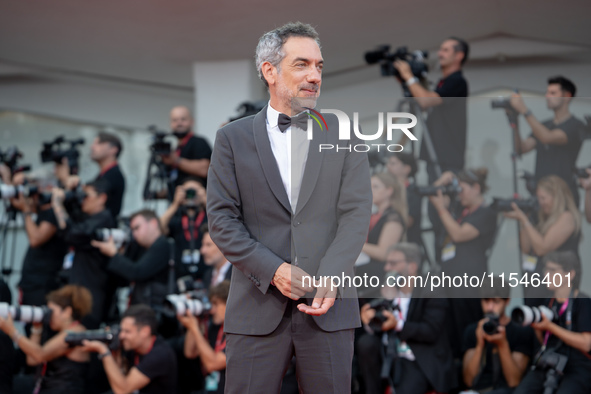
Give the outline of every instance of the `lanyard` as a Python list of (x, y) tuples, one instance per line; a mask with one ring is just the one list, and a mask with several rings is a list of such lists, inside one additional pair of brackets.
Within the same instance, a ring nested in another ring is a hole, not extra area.
[(111, 169), (118, 165), (118, 163), (116, 160), (115, 162), (105, 168), (99, 173), (98, 178), (100, 178), (104, 176), (106, 172), (107, 172)]
[(181, 149), (185, 147), (189, 140), (192, 136), (193, 135), (192, 133), (188, 133), (179, 143), (176, 150), (176, 154), (180, 156)]
[(184, 215), (181, 220), (184, 233), (186, 239), (189, 243), (191, 239), (196, 240), (199, 233), (199, 228), (203, 221), (205, 217), (205, 211), (202, 210), (195, 219), (195, 226), (193, 230), (194, 235), (193, 239), (191, 233), (189, 230), (189, 220), (188, 216)]
[(223, 331), (223, 324), (222, 324), (218, 332), (218, 333), (215, 345), (215, 352), (217, 353), (225, 349), (226, 345), (226, 339)]
[[(561, 317), (567, 309), (571, 298), (567, 298), (567, 299), (562, 305), (559, 311), (559, 317)], [(546, 331), (543, 346), (543, 348), (546, 348), (547, 343), (551, 334), (550, 331)], [(554, 297), (550, 302), (550, 307), (551, 307), (554, 301)]]

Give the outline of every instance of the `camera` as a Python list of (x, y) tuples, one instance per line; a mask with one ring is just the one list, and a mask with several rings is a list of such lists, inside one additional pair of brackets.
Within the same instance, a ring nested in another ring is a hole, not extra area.
[(546, 306), (531, 307), (523, 305), (525, 306), (519, 306), (512, 310), (511, 317), (512, 321), (519, 325), (524, 326), (528, 326), (534, 323), (538, 323), (542, 321), (542, 316), (546, 316), (550, 321), (556, 320), (557, 316), (554, 311)]
[(483, 331), (488, 335), (493, 335), (498, 333), (498, 328), (500, 324), (499, 317), (499, 316), (493, 313), (489, 313), (485, 315), (485, 318), (488, 318), (488, 321), (483, 324)]
[[(43, 147), (40, 154), (42, 163), (46, 163), (53, 162), (58, 164), (62, 163), (63, 159), (67, 159), (71, 174), (77, 174), (79, 166), (78, 161), (80, 155), (77, 149), (76, 149), (78, 145), (84, 145), (85, 141), (83, 138), (72, 140), (66, 140), (64, 136), (59, 136), (52, 141), (47, 142), (43, 142)], [(62, 150), (62, 144), (69, 144), (68, 148)]]
[(51, 310), (45, 306), (40, 307), (23, 305), (19, 306), (12, 306), (7, 303), (0, 303), (0, 317), (5, 318), (11, 316), (13, 320), (28, 323), (48, 323), (51, 317)]
[(510, 98), (506, 97), (499, 97), (491, 101), (491, 105), (492, 109), (506, 109), (511, 111), (515, 111), (510, 102)]
[(428, 52), (417, 50), (411, 53), (408, 50), (406, 46), (399, 47), (393, 52), (390, 51), (390, 45), (380, 45), (375, 50), (366, 52), (364, 56), (367, 64), (374, 64), (380, 62), (381, 72), (381, 76), (391, 76), (400, 77), (399, 73), (393, 65), (393, 61), (400, 59), (408, 62), (412, 71), (413, 75), (420, 79), (425, 79), (428, 72), (428, 66), (425, 61), (428, 56)]
[(591, 169), (591, 165), (590, 167), (584, 168), (575, 168), (574, 167), (573, 172), (576, 177), (584, 179), (589, 178), (590, 175), (588, 174), (586, 170), (589, 169)]
[(544, 394), (553, 394), (557, 390), (566, 365), (568, 361), (568, 357), (566, 355), (560, 354), (551, 349), (541, 352), (534, 364), (534, 368), (547, 372), (546, 373), (544, 384)]
[(149, 146), (152, 152), (157, 155), (170, 155), (172, 148), (170, 142), (165, 141), (165, 139), (169, 134), (169, 133), (157, 129), (156, 125), (152, 125), (147, 128), (152, 134), (152, 144)]
[(0, 184), (0, 198), (5, 200), (18, 197), (22, 195), (25, 197), (30, 197), (34, 195), (38, 194), (38, 188), (35, 186), (16, 185), (12, 185)]
[(111, 237), (118, 248), (122, 246), (125, 243), (129, 242), (130, 238), (128, 230), (116, 228), (111, 229), (109, 228), (102, 228), (96, 230), (94, 235), (94, 239), (98, 241), (103, 242), (108, 241), (109, 237)]
[(68, 332), (64, 340), (69, 347), (74, 347), (83, 346), (82, 342), (85, 340), (92, 341), (98, 341), (107, 344), (110, 350), (116, 350), (120, 348), (120, 344), (119, 335), (120, 329), (117, 325), (109, 329), (88, 330), (81, 332)]
[(373, 318), (369, 321), (368, 325), (374, 333), (382, 333), (382, 325), (388, 318), (382, 313), (385, 311), (392, 312), (399, 309), (398, 305), (394, 306), (392, 305), (392, 301), (387, 299), (382, 298), (378, 298), (369, 302), (370, 308), (375, 310), (375, 314)]
[(25, 165), (18, 167), (18, 162), (23, 156), (16, 146), (8, 148), (5, 152), (0, 151), (0, 162), (4, 163), (10, 170), (12, 174), (25, 171), (30, 171), (30, 165)]
[(531, 213), (539, 211), (539, 206), (537, 198), (533, 197), (528, 199), (510, 199), (500, 198), (494, 197), (491, 206), (492, 209), (498, 212), (508, 212), (513, 211), (511, 204), (515, 203), (519, 209), (526, 213)]
[(421, 186), (413, 185), (409, 186), (414, 192), (422, 197), (431, 196), (436, 196), (439, 190), (443, 193), (441, 194), (451, 196), (459, 194), (462, 190), (458, 183), (457, 179), (453, 179), (452, 183), (444, 186)]
[(200, 316), (209, 313), (211, 306), (209, 299), (204, 289), (202, 289), (180, 294), (172, 294), (167, 296), (164, 302), (164, 314), (169, 317), (174, 317), (178, 315), (186, 315), (188, 311), (192, 316)]
[(530, 172), (526, 171), (522, 171), (520, 175), (520, 178), (524, 180), (527, 191), (533, 196), (536, 195), (537, 181), (534, 174)]

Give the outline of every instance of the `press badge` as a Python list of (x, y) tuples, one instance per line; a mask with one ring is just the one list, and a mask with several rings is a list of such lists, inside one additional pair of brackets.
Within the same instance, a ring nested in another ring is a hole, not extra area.
[(523, 254), (522, 267), (523, 270), (528, 272), (532, 272), (534, 271), (537, 264), (538, 258), (527, 254)]
[(71, 269), (73, 265), (73, 261), (75, 253), (73, 250), (69, 252), (64, 256), (63, 263), (62, 267), (64, 270)]
[(456, 254), (456, 246), (452, 243), (448, 243), (443, 247), (441, 258), (443, 262), (450, 260), (454, 258)]
[(207, 376), (205, 380), (205, 388), (207, 392), (213, 392), (217, 391), (219, 382), (220, 380), (220, 375), (219, 371), (214, 371)]

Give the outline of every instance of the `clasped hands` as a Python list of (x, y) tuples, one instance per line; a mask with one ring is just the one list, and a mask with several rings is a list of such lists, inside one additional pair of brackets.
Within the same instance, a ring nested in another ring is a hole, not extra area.
[[(312, 276), (307, 273), (299, 267), (284, 262), (276, 271), (271, 283), (285, 296), (293, 300), (298, 300), (314, 289)], [(307, 314), (317, 316), (326, 314), (330, 308), (334, 305), (337, 289), (330, 284), (332, 283), (328, 280), (322, 283), (327, 285), (316, 287), (316, 293), (311, 306), (304, 303), (298, 304), (298, 310)], [(310, 278), (306, 280), (304, 286), (304, 278)]]

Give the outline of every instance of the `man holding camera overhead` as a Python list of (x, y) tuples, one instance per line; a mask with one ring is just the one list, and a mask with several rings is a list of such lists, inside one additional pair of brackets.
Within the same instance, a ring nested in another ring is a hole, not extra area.
[(202, 186), (206, 188), (206, 180), (212, 151), (207, 141), (203, 138), (195, 135), (192, 130), (194, 124), (194, 120), (189, 109), (183, 106), (177, 106), (172, 109), (170, 113), (170, 126), (172, 133), (178, 140), (178, 145), (176, 150), (168, 155), (162, 156), (162, 162), (171, 168), (171, 179), (175, 188), (182, 184), (189, 177), (197, 177)]
[(165, 298), (173, 289), (168, 289), (169, 279), (169, 264), (171, 248), (173, 248), (162, 234), (159, 219), (152, 210), (141, 210), (131, 216), (130, 223), (133, 239), (146, 250), (138, 260), (134, 262), (118, 252), (118, 248), (112, 238), (104, 241), (92, 240), (91, 245), (99, 249), (101, 253), (110, 258), (107, 268), (109, 272), (119, 275), (128, 281), (132, 282), (132, 287), (130, 295), (130, 305), (145, 304), (155, 307), (161, 306)]
[(572, 193), (577, 207), (580, 199), (576, 181), (573, 172), (583, 140), (584, 123), (571, 114), (569, 106), (576, 94), (576, 87), (573, 82), (562, 76), (548, 78), (548, 86), (545, 94), (548, 109), (554, 111), (554, 118), (541, 122), (534, 116), (532, 112), (525, 104), (519, 93), (514, 93), (511, 97), (510, 104), (515, 111), (523, 116), (531, 128), (532, 132), (526, 139), (522, 139), (518, 134), (514, 134), (517, 153), (527, 153), (535, 149), (537, 153), (536, 157), (535, 176), (536, 182), (547, 175), (556, 175), (564, 179)]
[(510, 300), (510, 286), (504, 286), (499, 277), (495, 277), (493, 283), (486, 281), (481, 291), (481, 303), (485, 318), (467, 327), (464, 334), (463, 378), (465, 385), (475, 391), (480, 391), (495, 394), (510, 394), (520, 382), (535, 351), (536, 342), (533, 330), (529, 327), (522, 327), (512, 322), (505, 312)]
[[(159, 394), (164, 393), (176, 393), (177, 381), (176, 358), (172, 349), (160, 338), (156, 336), (158, 321), (153, 310), (146, 305), (134, 305), (127, 310), (121, 320), (119, 338), (124, 354), (117, 350), (112, 352), (105, 343), (94, 340), (83, 340), (83, 349), (90, 352), (96, 352), (101, 360), (113, 393), (130, 393), (134, 392)], [(122, 369), (125, 364), (127, 370), (126, 374), (122, 373)]]

